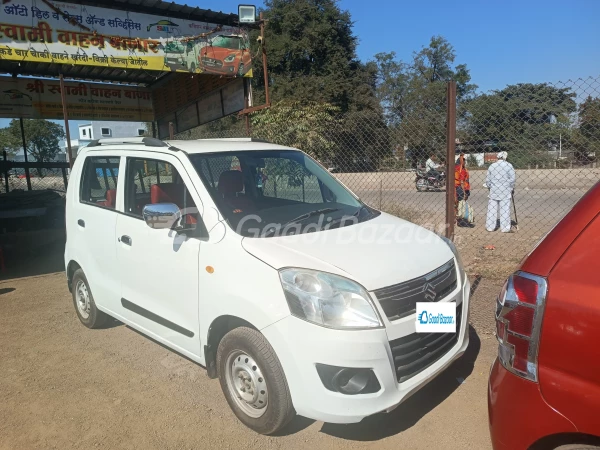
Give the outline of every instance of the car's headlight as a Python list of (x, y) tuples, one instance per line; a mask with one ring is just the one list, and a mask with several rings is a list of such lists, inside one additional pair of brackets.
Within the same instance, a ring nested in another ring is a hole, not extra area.
[(230, 63), (234, 61), (236, 56), (236, 54), (229, 54), (224, 60), (225, 62)]
[(466, 274), (465, 273), (463, 266), (462, 260), (458, 251), (454, 243), (449, 239), (443, 236), (440, 236), (443, 241), (449, 246), (454, 255), (455, 256), (458, 267), (459, 272), (461, 279), (461, 287), (463, 283), (464, 283)]
[(279, 272), (286, 299), (290, 308), (292, 315), (315, 324), (336, 329), (361, 328), (374, 328), (381, 327), (382, 323), (368, 294), (365, 289), (355, 282), (337, 275), (306, 269), (291, 269), (284, 269)]

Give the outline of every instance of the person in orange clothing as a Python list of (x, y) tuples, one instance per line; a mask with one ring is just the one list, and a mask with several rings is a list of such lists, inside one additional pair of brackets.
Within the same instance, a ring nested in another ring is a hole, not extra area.
[(466, 167), (464, 153), (461, 152), (459, 157), (455, 165), (455, 199), (457, 203), (461, 200), (467, 200), (470, 196), (470, 188), (469, 173)]

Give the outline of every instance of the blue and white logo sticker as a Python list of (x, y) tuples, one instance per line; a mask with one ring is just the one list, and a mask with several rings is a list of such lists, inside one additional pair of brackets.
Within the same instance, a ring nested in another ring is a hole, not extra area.
[(435, 303), (423, 302), (418, 302), (416, 305), (416, 333), (443, 333), (456, 332), (457, 328), (456, 315), (456, 302), (439, 302)]

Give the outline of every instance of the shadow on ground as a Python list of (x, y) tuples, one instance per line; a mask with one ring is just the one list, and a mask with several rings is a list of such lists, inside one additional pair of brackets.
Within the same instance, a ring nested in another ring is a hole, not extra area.
[(0, 273), (0, 280), (7, 280), (26, 277), (36, 276), (65, 271), (64, 257), (65, 241), (58, 241), (50, 244), (41, 246), (33, 250), (22, 251), (17, 249), (12, 249), (9, 251), (4, 250), (4, 260), (5, 270)]
[(378, 414), (366, 418), (360, 423), (348, 425), (326, 424), (321, 428), (321, 432), (338, 438), (355, 441), (377, 441), (400, 433), (414, 426), (422, 418), (452, 394), (462, 384), (458, 380), (466, 380), (472, 373), (476, 359), (481, 347), (481, 342), (475, 330), (469, 325), (470, 342), (466, 352), (460, 359), (456, 361), (436, 378), (404, 402), (389, 414)]

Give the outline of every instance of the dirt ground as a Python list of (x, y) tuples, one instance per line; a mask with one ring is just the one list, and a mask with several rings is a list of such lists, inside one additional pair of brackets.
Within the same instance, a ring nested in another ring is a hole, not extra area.
[(297, 417), (279, 436), (266, 437), (255, 434), (239, 423), (228, 407), (217, 381), (207, 379), (204, 369), (116, 321), (102, 330), (87, 330), (77, 319), (61, 268), (61, 256), (58, 251), (36, 257), (36, 265), (12, 266), (0, 282), (0, 443), (0, 449), (79, 449), (102, 448), (155, 449), (265, 448), (269, 449), (326, 448), (430, 449), (434, 448), (486, 450), (491, 447), (488, 433), (486, 391), (489, 369), (496, 353), (496, 342), (493, 333), (494, 300), (502, 281), (483, 278), (475, 282), (471, 313), (471, 343), (466, 355), (390, 414), (380, 414), (353, 425), (332, 425)]

